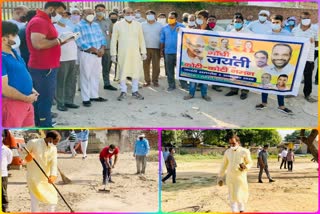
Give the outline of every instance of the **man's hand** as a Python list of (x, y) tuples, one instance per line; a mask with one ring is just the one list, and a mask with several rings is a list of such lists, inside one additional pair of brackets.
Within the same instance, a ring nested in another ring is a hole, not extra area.
[(147, 55), (146, 54), (142, 54), (141, 57), (143, 61), (147, 59)]
[(99, 49), (97, 53), (98, 57), (102, 57), (103, 56), (105, 52), (104, 49), (100, 48), (102, 49)]
[(264, 170), (265, 167), (265, 164), (261, 163), (263, 164), (260, 164), (260, 168), (261, 166)]
[(164, 50), (162, 48), (160, 51), (160, 57), (164, 57)]
[(33, 160), (34, 156), (31, 152), (29, 153), (28, 154), (25, 158), (26, 162), (31, 162)]
[(48, 181), (48, 183), (52, 184), (56, 181), (57, 177), (58, 176), (49, 176)]
[(241, 171), (243, 171), (248, 168), (246, 166), (244, 163), (239, 164), (240, 168), (238, 169)]
[(311, 43), (314, 43), (315, 41), (313, 37), (311, 37), (310, 40)]
[(221, 178), (218, 182), (219, 187), (220, 186), (223, 186), (223, 180)]
[(115, 56), (111, 56), (111, 61), (115, 63), (117, 63), (117, 57)]
[(25, 101), (28, 103), (32, 103), (36, 101), (37, 101), (38, 95), (33, 93), (31, 94), (28, 96), (27, 96)]

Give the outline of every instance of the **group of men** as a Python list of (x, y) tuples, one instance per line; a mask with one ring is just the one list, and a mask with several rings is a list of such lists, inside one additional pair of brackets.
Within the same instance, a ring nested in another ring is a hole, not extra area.
[[(229, 31), (236, 33), (244, 33), (276, 35), (310, 38), (310, 49), (304, 71), (304, 97), (309, 102), (317, 102), (315, 98), (311, 97), (312, 87), (312, 73), (314, 68), (315, 52), (317, 45), (317, 25), (311, 23), (311, 14), (307, 12), (300, 13), (300, 24), (292, 17), (285, 21), (282, 15), (274, 15), (270, 17), (270, 12), (266, 10), (261, 10), (258, 15), (258, 20), (245, 20), (243, 15), (239, 12), (235, 13), (230, 24), (225, 29), (217, 25), (217, 17), (204, 10), (198, 11), (194, 14), (183, 14), (183, 23), (178, 22), (178, 14), (172, 10), (167, 16), (151, 10), (146, 11), (144, 20), (140, 11), (129, 8), (124, 8), (121, 15), (117, 7), (106, 16), (106, 6), (102, 4), (97, 4), (94, 9), (85, 8), (81, 11), (77, 8), (67, 8), (63, 2), (46, 2), (43, 10), (29, 10), (24, 6), (17, 7), (14, 11), (14, 16), (12, 20), (2, 22), (2, 38), (3, 126), (8, 127), (25, 127), (29, 126), (52, 127), (55, 123), (52, 119), (51, 109), (55, 98), (58, 110), (66, 111), (70, 108), (80, 108), (74, 101), (78, 73), (83, 107), (90, 107), (93, 102), (104, 102), (108, 100), (99, 95), (99, 84), (102, 73), (105, 90), (118, 90), (111, 85), (110, 76), (111, 66), (113, 62), (117, 70), (115, 79), (119, 80), (120, 94), (117, 98), (120, 102), (127, 97), (127, 79), (132, 81), (132, 96), (139, 100), (145, 99), (139, 92), (139, 79), (144, 75), (145, 80), (144, 87), (159, 86), (160, 58), (164, 57), (165, 67), (168, 83), (168, 91), (176, 90), (175, 69), (177, 57), (177, 33), (183, 27), (220, 32)], [(207, 95), (208, 85), (180, 80), (180, 86), (190, 92), (184, 99), (188, 100), (193, 98), (198, 85), (200, 89), (202, 98), (208, 102), (212, 99)], [(272, 54), (271, 59), (274, 64), (274, 72), (282, 74), (289, 62), (287, 55), (276, 50), (278, 54)], [(279, 111), (288, 114), (292, 114), (291, 110), (284, 106), (284, 96), (278, 95)], [(263, 51), (255, 54), (256, 61), (263, 67), (268, 57)], [(260, 110), (266, 108), (268, 93), (262, 93), (262, 103), (257, 105), (255, 109)], [(233, 96), (238, 94), (239, 88), (232, 88), (225, 96)], [(241, 89), (240, 99), (246, 99), (249, 91)], [(222, 42), (224, 48), (228, 51), (228, 40)], [(212, 88), (217, 91), (222, 91), (221, 87), (213, 85)], [(152, 74), (150, 77), (150, 65), (152, 61)], [(193, 41), (188, 41), (189, 46), (193, 46)], [(285, 82), (284, 75), (280, 82)], [(21, 114), (14, 114), (17, 110)], [(248, 47), (250, 51), (250, 42)]]

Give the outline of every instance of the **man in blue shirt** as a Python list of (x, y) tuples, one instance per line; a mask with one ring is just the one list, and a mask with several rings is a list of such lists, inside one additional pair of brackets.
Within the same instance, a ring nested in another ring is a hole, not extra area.
[[(176, 89), (174, 74), (174, 70), (176, 65), (177, 43), (177, 37), (179, 29), (180, 28), (184, 27), (184, 25), (178, 22), (177, 21), (178, 14), (174, 11), (169, 13), (168, 18), (168, 25), (164, 26), (162, 29), (160, 39), (160, 50), (162, 55), (164, 53), (165, 62), (165, 66), (168, 82), (169, 88), (168, 86), (168, 91), (172, 91), (172, 90)], [(188, 88), (187, 82), (182, 80), (180, 80), (181, 87), (184, 89)]]
[[(146, 164), (146, 157), (149, 152), (150, 149), (148, 140), (146, 139), (144, 134), (142, 134), (138, 136), (138, 138), (135, 143), (134, 152), (133, 156), (136, 158), (136, 162), (137, 172), (136, 174), (145, 174)], [(142, 165), (142, 170), (141, 168)]]
[(87, 158), (87, 152), (86, 154), (88, 144), (89, 136), (89, 130), (87, 129), (83, 130), (81, 130), (81, 133), (79, 137), (81, 141), (81, 148), (83, 155), (82, 160), (83, 158), (83, 160)]
[(101, 58), (105, 52), (105, 48), (107, 43), (104, 35), (98, 23), (93, 22), (94, 20), (94, 11), (91, 9), (84, 9), (83, 12), (83, 18), (77, 25), (74, 30), (74, 32), (80, 32), (81, 36), (76, 42), (80, 50), (80, 78), (81, 94), (84, 107), (91, 107), (91, 101), (103, 102), (108, 100), (98, 96), (99, 88), (100, 76), (102, 72), (102, 67)]
[(36, 101), (39, 94), (33, 88), (32, 80), (24, 61), (11, 46), (15, 44), (14, 40), (18, 33), (18, 26), (12, 22), (3, 21), (2, 24), (2, 126), (5, 127), (16, 128), (29, 127), (34, 126), (34, 109), (32, 103)]

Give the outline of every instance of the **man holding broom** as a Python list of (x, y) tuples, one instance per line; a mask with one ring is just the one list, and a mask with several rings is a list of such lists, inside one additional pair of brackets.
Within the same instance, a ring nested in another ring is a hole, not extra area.
[[(56, 131), (53, 130), (46, 133), (46, 137), (44, 138), (30, 140), (27, 144), (26, 147), (29, 152), (25, 157), (25, 161), (27, 162), (27, 183), (30, 194), (31, 200), (31, 212), (40, 212), (39, 207), (39, 202), (46, 204), (48, 208), (43, 212), (55, 212), (55, 208), (57, 204), (58, 200), (57, 192), (52, 184), (54, 183), (57, 178), (57, 149), (55, 145), (59, 142), (61, 138), (60, 134)], [(33, 159), (37, 160), (37, 161), (48, 177), (48, 180), (45, 176), (33, 160)]]
[(226, 184), (228, 188), (232, 212), (244, 212), (245, 207), (245, 203), (247, 203), (249, 194), (247, 178), (247, 171), (251, 168), (252, 164), (251, 156), (249, 150), (244, 148), (240, 146), (240, 140), (238, 136), (233, 133), (227, 134), (227, 140), (229, 141), (230, 147), (227, 151), (226, 149), (223, 160), (219, 174), (218, 183), (221, 187), (223, 184), (223, 177), (226, 173)]

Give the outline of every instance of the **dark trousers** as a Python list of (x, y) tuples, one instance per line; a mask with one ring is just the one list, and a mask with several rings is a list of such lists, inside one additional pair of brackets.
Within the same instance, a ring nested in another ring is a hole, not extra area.
[(103, 76), (104, 86), (109, 86), (110, 84), (110, 71), (112, 63), (111, 60), (110, 51), (109, 49), (105, 49), (105, 52), (103, 56), (102, 57), (102, 72)]
[[(100, 159), (100, 161), (102, 165), (103, 169), (102, 173), (103, 177), (103, 184), (106, 184), (107, 182), (108, 181), (106, 180), (111, 181), (111, 174), (110, 170), (107, 165), (105, 160), (104, 159)], [(110, 158), (109, 161), (110, 166), (112, 166), (112, 161)]]
[[(248, 94), (249, 92), (249, 90), (245, 89), (241, 89), (241, 94)], [(235, 88), (231, 87), (230, 90), (231, 91), (238, 93), (239, 89), (240, 88)]]
[(269, 180), (271, 180), (272, 179), (269, 172), (268, 167), (268, 165), (265, 165), (264, 169), (263, 166), (262, 168), (260, 164), (259, 178), (257, 179), (262, 180), (262, 178), (263, 170), (264, 170)]
[(169, 168), (168, 169), (168, 174), (161, 180), (164, 182), (172, 176), (172, 182), (175, 183), (176, 183), (176, 168), (173, 169)]
[(282, 158), (282, 163), (281, 161), (280, 170), (282, 167), (284, 163), (284, 169), (288, 168), (286, 167), (287, 159), (286, 158)]
[(312, 75), (314, 67), (314, 62), (307, 61), (304, 69), (304, 85), (303, 92), (305, 97), (311, 96), (310, 95), (312, 92)]
[(60, 105), (69, 104), (73, 104), (76, 91), (76, 75), (77, 69), (75, 60), (70, 60), (72, 61), (68, 61), (60, 62), (60, 67), (57, 71), (57, 78), (56, 97), (57, 103)]
[[(278, 105), (279, 106), (284, 106), (284, 96), (282, 95), (277, 95)], [(262, 96), (262, 103), (267, 103), (268, 98), (268, 94), (267, 93), (263, 93), (261, 94)]]
[(293, 167), (293, 161), (289, 161), (287, 162), (288, 164), (288, 171), (292, 171)]
[(55, 94), (57, 82), (57, 69), (43, 69), (45, 70), (29, 68), (30, 73), (33, 81), (33, 86), (36, 91), (38, 91), (39, 95), (38, 100), (34, 103), (35, 121), (35, 125), (38, 127), (52, 127), (51, 109), (53, 100)]
[(4, 212), (8, 211), (8, 206), (9, 202), (7, 192), (8, 177), (2, 177), (2, 211)]
[[(167, 76), (167, 80), (168, 82), (169, 88), (176, 88), (175, 81), (175, 74), (176, 58), (176, 54), (166, 54), (165, 57), (165, 68)], [(187, 82), (183, 80), (179, 80), (182, 88), (187, 88)]]

